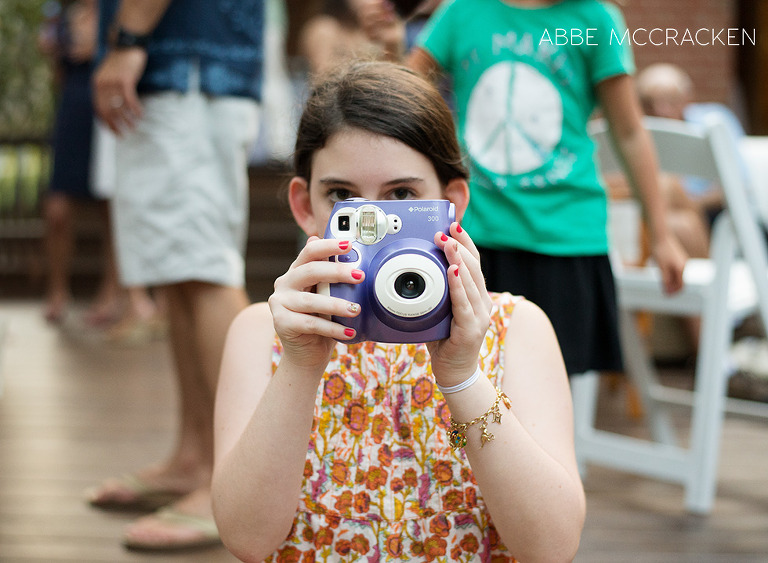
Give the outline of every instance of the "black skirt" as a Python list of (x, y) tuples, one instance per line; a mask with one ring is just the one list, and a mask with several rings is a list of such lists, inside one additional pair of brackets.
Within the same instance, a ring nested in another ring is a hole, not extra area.
[(56, 115), (52, 139), (53, 159), (53, 168), (48, 191), (66, 194), (73, 198), (89, 200), (95, 199), (91, 186), (90, 176), (94, 113), (91, 90), (92, 67), (89, 62), (77, 65), (68, 65), (64, 71), (64, 83)]
[(608, 255), (586, 256), (552, 256), (517, 250), (499, 250), (480, 248), (481, 263), (488, 291), (506, 291), (522, 296), (539, 306), (549, 317), (559, 341), (568, 374), (573, 375), (592, 370), (601, 371), (622, 371), (622, 359), (620, 346), (615, 286)]

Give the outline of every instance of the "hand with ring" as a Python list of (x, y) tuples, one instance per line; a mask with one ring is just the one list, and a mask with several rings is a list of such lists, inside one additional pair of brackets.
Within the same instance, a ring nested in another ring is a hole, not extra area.
[(143, 113), (137, 90), (137, 85), (146, 67), (147, 55), (145, 49), (121, 49), (109, 52), (95, 72), (93, 81), (95, 110), (99, 118), (114, 132), (119, 135), (127, 129), (133, 129)]

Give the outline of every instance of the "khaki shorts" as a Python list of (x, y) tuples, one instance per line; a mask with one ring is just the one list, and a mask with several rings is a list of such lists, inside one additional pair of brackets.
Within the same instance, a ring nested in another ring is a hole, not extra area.
[(116, 150), (116, 182), (113, 200), (113, 220), (119, 270), (122, 283), (127, 286), (152, 286), (188, 281), (200, 281), (235, 287), (244, 287), (244, 255), (248, 223), (249, 197), (247, 170), (247, 155), (258, 130), (259, 106), (255, 101), (243, 98), (225, 97), (213, 98), (196, 91), (186, 93), (166, 92), (142, 97), (144, 114), (135, 129), (118, 138)]

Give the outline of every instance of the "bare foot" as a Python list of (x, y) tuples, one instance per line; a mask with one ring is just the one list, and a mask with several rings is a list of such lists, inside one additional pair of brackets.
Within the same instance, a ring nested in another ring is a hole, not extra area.
[(69, 295), (65, 292), (53, 292), (48, 295), (44, 313), (44, 317), (49, 323), (56, 324), (60, 324), (64, 319), (69, 302)]
[(108, 329), (105, 335), (105, 340), (110, 343), (124, 345), (139, 345), (162, 339), (167, 335), (168, 329), (168, 324), (166, 319), (158, 314), (155, 314), (147, 318), (141, 318), (136, 315), (127, 316)]
[(86, 500), (92, 505), (100, 508), (134, 510), (153, 510), (170, 503), (190, 493), (203, 484), (207, 485), (210, 481), (210, 473), (204, 470), (183, 472), (167, 467), (153, 467), (117, 478), (108, 479), (97, 487), (86, 492)]
[(88, 325), (95, 328), (105, 328), (120, 320), (121, 308), (118, 302), (96, 302), (83, 314), (83, 321)]

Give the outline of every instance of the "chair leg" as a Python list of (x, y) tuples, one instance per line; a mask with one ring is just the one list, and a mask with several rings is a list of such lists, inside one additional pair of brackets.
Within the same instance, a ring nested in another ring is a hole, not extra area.
[[(727, 389), (726, 360), (733, 331), (733, 319), (729, 317), (727, 299), (709, 299), (702, 316), (701, 336), (696, 368), (696, 377), (689, 452), (690, 458), (685, 500), (686, 506), (691, 512), (705, 514), (709, 512), (714, 501), (717, 483), (717, 474)], [(720, 221), (717, 232), (713, 236), (713, 253), (719, 265), (711, 290), (713, 296), (729, 295), (731, 265), (736, 255), (736, 239), (726, 229), (732, 229), (730, 221)]]
[(576, 454), (579, 470), (582, 478), (586, 477), (587, 471), (586, 463), (587, 459), (579, 445), (590, 438), (594, 431), (596, 417), (600, 378), (598, 372), (590, 371), (582, 374), (572, 375), (570, 379), (572, 397), (574, 408), (574, 425)]
[(627, 372), (639, 392), (645, 407), (652, 437), (657, 442), (664, 444), (675, 445), (678, 441), (667, 409), (654, 397), (653, 390), (660, 385), (653, 367), (647, 353), (645, 344), (639, 334), (634, 312), (625, 310), (620, 310), (620, 334)]
[(719, 322), (711, 321), (711, 334), (704, 336), (716, 343), (700, 352), (700, 360), (697, 364), (697, 375), (691, 423), (691, 434), (689, 450), (690, 461), (689, 465), (690, 469), (685, 487), (685, 503), (688, 510), (694, 513), (705, 514), (710, 512), (716, 493), (718, 468), (727, 390), (727, 377), (725, 360), (732, 330), (729, 318), (720, 318)]

